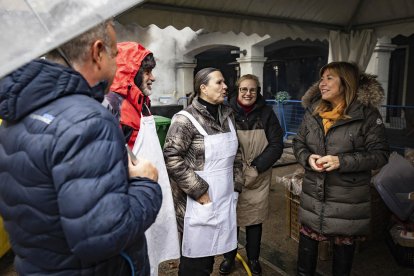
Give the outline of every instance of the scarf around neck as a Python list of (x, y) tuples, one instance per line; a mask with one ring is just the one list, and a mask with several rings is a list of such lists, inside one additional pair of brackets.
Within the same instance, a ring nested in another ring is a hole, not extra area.
[(243, 105), (238, 99), (237, 102), (238, 104), (245, 113), (246, 114), (250, 113), (253, 109), (255, 107), (255, 103), (249, 106), (245, 105)]
[(335, 108), (330, 111), (328, 111), (322, 112), (324, 111), (319, 112), (319, 116), (322, 118), (322, 122), (324, 127), (324, 131), (325, 135), (335, 122), (342, 116), (344, 109), (344, 105), (342, 104), (338, 104)]

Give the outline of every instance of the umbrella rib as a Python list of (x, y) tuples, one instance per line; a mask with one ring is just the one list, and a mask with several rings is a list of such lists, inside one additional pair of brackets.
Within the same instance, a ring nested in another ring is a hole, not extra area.
[[(24, 0), (30, 9), (35, 15), (37, 19), (49, 35), (51, 35), (51, 33), (49, 29), (45, 23), (43, 21), (40, 16), (37, 12), (32, 6), (29, 2), (28, 0)], [(71, 68), (73, 68), (71, 64), (70, 60), (65, 53), (61, 48), (62, 47), (57, 47), (56, 49), (67, 65)]]

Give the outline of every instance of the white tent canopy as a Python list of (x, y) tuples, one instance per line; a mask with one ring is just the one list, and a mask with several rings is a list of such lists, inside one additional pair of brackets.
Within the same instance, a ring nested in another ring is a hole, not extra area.
[(142, 26), (154, 24), (162, 28), (171, 25), (178, 29), (188, 26), (195, 30), (202, 29), (213, 32), (217, 31), (224, 32), (232, 31), (236, 33), (242, 32), (246, 34), (256, 33), (260, 35), (283, 36), (294, 38), (298, 37), (314, 39), (327, 38), (330, 30), (347, 31), (366, 29), (373, 29), (378, 37), (385, 36), (392, 36), (396, 34), (409, 35), (414, 32), (414, 1), (410, 0), (294, 0), (207, 0), (149, 0), (120, 15), (119, 19), (121, 23), (137, 23)]
[(275, 40), (287, 38), (330, 40), (330, 57), (337, 59), (358, 61), (362, 67), (366, 67), (365, 60), (373, 48), (377, 37), (403, 35), (407, 36), (414, 33), (414, 0), (255, 0), (126, 0), (122, 1), (106, 0), (74, 0), (70, 1), (60, 0), (49, 1), (43, 0), (0, 0), (0, 69), (0, 77), (33, 58), (57, 46), (111, 16), (121, 14), (116, 18), (123, 24), (137, 24), (144, 27), (153, 24), (163, 28), (171, 25), (178, 29), (189, 27), (195, 30), (203, 29), (204, 31), (225, 33), (231, 31), (238, 33), (242, 32), (248, 35), (255, 33), (262, 36), (268, 34)]
[(161, 28), (164, 28), (171, 25), (178, 29), (189, 27), (195, 30), (201, 29), (212, 32), (229, 32), (250, 34), (267, 35), (277, 39), (291, 38), (330, 40), (330, 60), (345, 60), (358, 62), (362, 68), (366, 67), (369, 58), (375, 46), (377, 37), (403, 35), (408, 36), (414, 33), (414, 1), (410, 0), (291, 0), (262, 0), (258, 1), (248, 0), (150, 0), (118, 16), (118, 20), (123, 24), (135, 23), (142, 26), (154, 24)]

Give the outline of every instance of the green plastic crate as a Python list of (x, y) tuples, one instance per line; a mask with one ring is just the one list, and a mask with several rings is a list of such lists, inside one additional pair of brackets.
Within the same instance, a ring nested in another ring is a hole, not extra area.
[(171, 123), (171, 119), (169, 118), (157, 115), (154, 115), (154, 121), (155, 119), (157, 133), (160, 143), (161, 147), (165, 146), (164, 145), (167, 132)]

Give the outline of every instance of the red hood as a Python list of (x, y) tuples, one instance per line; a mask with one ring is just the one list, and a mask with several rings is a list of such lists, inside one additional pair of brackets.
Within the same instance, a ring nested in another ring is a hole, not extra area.
[[(152, 53), (141, 45), (135, 42), (122, 42), (117, 44), (118, 50), (118, 54), (116, 59), (117, 65), (117, 71), (113, 83), (109, 89), (125, 97), (132, 105), (138, 109), (138, 100), (140, 95), (144, 96), (140, 89), (136, 86), (134, 82), (134, 78), (136, 74), (141, 66), (142, 61), (148, 54)], [(127, 88), (130, 86), (130, 89)]]

